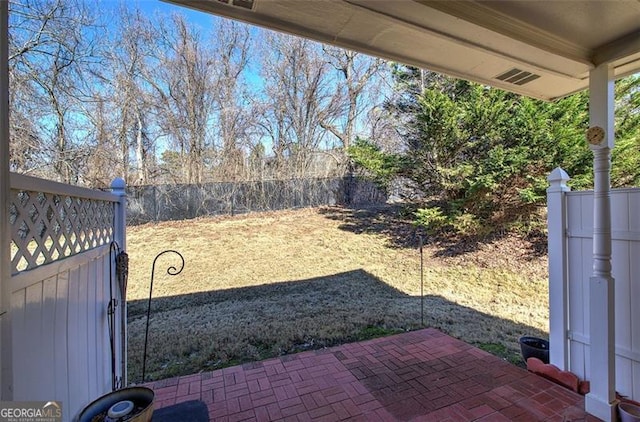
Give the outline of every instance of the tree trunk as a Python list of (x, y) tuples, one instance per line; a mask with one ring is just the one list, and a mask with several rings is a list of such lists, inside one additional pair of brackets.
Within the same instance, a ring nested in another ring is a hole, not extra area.
[(144, 125), (140, 110), (137, 110), (136, 115), (136, 120), (137, 124), (136, 131), (136, 153), (137, 169), (138, 175), (137, 179), (138, 184), (143, 185), (147, 185), (147, 174), (146, 157), (144, 143)]

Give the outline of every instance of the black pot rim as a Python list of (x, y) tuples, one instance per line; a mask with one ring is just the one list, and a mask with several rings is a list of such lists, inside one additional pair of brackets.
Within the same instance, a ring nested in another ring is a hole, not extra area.
[(147, 387), (139, 386), (134, 386), (130, 387), (127, 387), (102, 395), (83, 408), (79, 413), (76, 420), (81, 421), (88, 417), (90, 419), (103, 412), (116, 403), (123, 400), (130, 400), (128, 394), (135, 394), (137, 398), (144, 397), (144, 399), (149, 401), (143, 411), (146, 411), (155, 402), (155, 394), (153, 390)]
[(545, 339), (537, 337), (531, 336), (523, 336), (519, 338), (518, 342), (521, 344), (527, 344), (527, 341), (533, 341), (538, 342), (544, 344), (548, 347), (549, 345), (549, 341)]

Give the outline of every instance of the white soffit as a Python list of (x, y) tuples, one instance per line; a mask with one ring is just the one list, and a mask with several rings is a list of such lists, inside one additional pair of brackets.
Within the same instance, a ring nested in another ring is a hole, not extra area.
[(552, 100), (587, 88), (589, 70), (601, 63), (613, 63), (617, 78), (640, 71), (640, 0), (362, 0), (168, 0), (188, 7), (324, 42), (497, 87), (537, 98)]

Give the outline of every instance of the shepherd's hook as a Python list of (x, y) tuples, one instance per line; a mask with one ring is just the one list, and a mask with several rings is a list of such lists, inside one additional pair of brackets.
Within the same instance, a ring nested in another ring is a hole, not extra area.
[(143, 358), (142, 378), (141, 382), (144, 382), (146, 371), (146, 361), (147, 351), (148, 335), (151, 304), (156, 262), (160, 256), (169, 253), (174, 253), (180, 258), (181, 264), (177, 267), (172, 265), (167, 268), (167, 274), (173, 276), (180, 274), (184, 268), (185, 262), (184, 258), (178, 251), (172, 250), (166, 250), (161, 252), (154, 258), (152, 266), (150, 288), (148, 303), (146, 324), (144, 345)]

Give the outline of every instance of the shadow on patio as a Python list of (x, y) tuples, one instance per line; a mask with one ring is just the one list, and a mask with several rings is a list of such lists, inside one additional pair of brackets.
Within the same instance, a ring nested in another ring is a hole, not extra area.
[[(200, 373), (163, 379), (150, 383), (157, 395), (157, 406), (170, 411), (175, 404), (197, 400), (213, 420), (405, 420), (585, 420), (581, 397), (505, 361), (433, 329), (429, 329), (336, 346), (341, 343), (359, 340), (363, 329), (378, 324), (388, 328), (417, 329), (420, 325), (420, 297), (405, 295), (362, 269), (313, 279), (157, 298), (153, 300), (153, 316), (150, 331), (150, 355), (156, 354), (155, 378), (166, 378), (159, 366), (168, 353), (185, 362), (180, 373)], [(521, 334), (545, 335), (536, 329), (453, 303), (439, 296), (425, 296), (425, 324), (480, 343), (484, 336), (507, 336), (515, 342)], [(134, 368), (140, 365), (141, 339), (146, 301), (132, 301), (129, 305), (130, 332), (132, 337), (129, 356)], [(216, 347), (229, 347), (232, 338), (240, 349), (228, 361), (260, 360), (216, 370), (200, 363), (198, 356), (217, 357)], [(134, 370), (130, 380), (139, 381), (139, 374)], [(268, 354), (279, 357), (262, 360)], [(296, 347), (282, 347), (288, 342)]]

